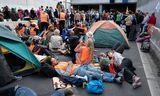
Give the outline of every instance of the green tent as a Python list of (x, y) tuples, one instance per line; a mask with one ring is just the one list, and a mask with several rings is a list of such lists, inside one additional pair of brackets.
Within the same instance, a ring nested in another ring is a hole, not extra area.
[(130, 46), (127, 38), (126, 35), (120, 26), (118, 26), (115, 22), (111, 21), (99, 21), (95, 23), (94, 23), (90, 30), (92, 33), (93, 31), (95, 42), (95, 47), (104, 48), (110, 48), (118, 42), (124, 45), (126, 49), (127, 48), (130, 48)]
[(29, 64), (34, 65), (34, 68), (38, 69), (40, 68), (40, 64), (38, 60), (37, 59), (33, 54), (28, 48), (21, 40), (21, 39), (17, 37), (14, 33), (4, 26), (2, 25), (0, 25), (0, 47), (7, 49), (9, 52), (24, 60), (25, 61)]

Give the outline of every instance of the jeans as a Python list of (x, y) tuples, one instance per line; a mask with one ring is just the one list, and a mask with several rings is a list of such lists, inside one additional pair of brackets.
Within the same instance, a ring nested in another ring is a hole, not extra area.
[(50, 96), (65, 96), (64, 92), (62, 91), (56, 91)]
[(81, 76), (85, 76), (85, 75), (89, 78), (93, 78), (94, 77), (98, 79), (102, 78), (104, 80), (102, 81), (109, 82), (113, 82), (113, 81), (115, 77), (115, 75), (111, 73), (101, 71), (101, 70), (94, 68), (93, 68), (89, 65), (83, 65), (81, 66), (80, 66), (76, 74), (77, 75)]
[(37, 95), (32, 89), (25, 87), (19, 87), (16, 91), (16, 92), (15, 96), (37, 96)]

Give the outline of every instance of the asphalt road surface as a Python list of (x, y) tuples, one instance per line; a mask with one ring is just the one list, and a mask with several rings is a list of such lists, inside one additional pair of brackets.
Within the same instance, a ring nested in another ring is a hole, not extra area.
[[(151, 95), (146, 78), (144, 71), (144, 70), (140, 57), (137, 46), (135, 42), (130, 42), (131, 48), (132, 49), (126, 50), (125, 49), (124, 55), (125, 57), (133, 59), (132, 60), (134, 65), (137, 69), (136, 72), (141, 78), (142, 83), (142, 87), (141, 87), (137, 89), (133, 89), (131, 85), (125, 82), (124, 81), (123, 85), (119, 85), (112, 83), (104, 83), (105, 85), (105, 90), (103, 94), (101, 95), (92, 95), (87, 93), (86, 89), (78, 88), (76, 88), (74, 89), (77, 95), (75, 96), (151, 96)], [(22, 80), (14, 82), (2, 88), (6, 88), (10, 86), (19, 85), (26, 86), (32, 88), (38, 95), (39, 96), (50, 96), (54, 91), (54, 89), (52, 83), (52, 79), (50, 78), (46, 78), (41, 76), (37, 74), (33, 74), (35, 75), (28, 76), (23, 78)], [(59, 56), (60, 60), (69, 60), (69, 58), (63, 56)], [(97, 48), (98, 52), (103, 52), (107, 50), (103, 49), (98, 49)]]

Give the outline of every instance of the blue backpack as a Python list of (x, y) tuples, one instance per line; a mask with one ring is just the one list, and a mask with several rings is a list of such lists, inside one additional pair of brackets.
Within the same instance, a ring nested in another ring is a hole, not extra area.
[(88, 93), (95, 94), (102, 94), (104, 90), (104, 86), (102, 81), (100, 80), (93, 80), (89, 81), (89, 82), (87, 86), (87, 89)]

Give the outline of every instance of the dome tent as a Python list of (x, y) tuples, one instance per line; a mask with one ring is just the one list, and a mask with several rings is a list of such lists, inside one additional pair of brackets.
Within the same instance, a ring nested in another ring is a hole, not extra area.
[(130, 48), (130, 45), (127, 38), (125, 33), (121, 27), (114, 22), (112, 21), (97, 21), (99, 22), (95, 22), (90, 29), (91, 32), (93, 32), (95, 41), (95, 47), (102, 48), (110, 48), (114, 46), (114, 44), (116, 44), (118, 42), (122, 44), (124, 44), (125, 48)]
[[(23, 76), (25, 75), (23, 74), (27, 75), (28, 75), (34, 71), (34, 72), (38, 69), (40, 68), (40, 64), (36, 57), (33, 54), (28, 48), (21, 40), (20, 38), (19, 38), (11, 31), (4, 26), (2, 25), (0, 25), (0, 47), (5, 49), (10, 52), (6, 54), (13, 54), (14, 57), (19, 58), (19, 59), (15, 59), (11, 57), (8, 59), (12, 59), (12, 61), (10, 65), (16, 64), (17, 66), (17, 61), (18, 63), (20, 59), (23, 60), (25, 63), (23, 67), (23, 68), (16, 70), (15, 69), (14, 76), (15, 74)], [(4, 81), (8, 79), (4, 79), (7, 78), (9, 79), (7, 80), (11, 80), (12, 80), (13, 76), (12, 77), (13, 73), (11, 73), (8, 62), (6, 62), (7, 60), (6, 56), (5, 58), (1, 58), (0, 60), (1, 63), (0, 64), (1, 66), (0, 67), (1, 73), (4, 73), (2, 74), (0, 74), (0, 77), (2, 77), (0, 80), (1, 86), (1, 84), (5, 84), (10, 81)], [(2, 56), (2, 52), (1, 53), (1, 57), (4, 56), (5, 54), (4, 52)], [(23, 63), (19, 63), (20, 67), (22, 64)], [(10, 76), (12, 78), (10, 79), (9, 78)], [(20, 74), (21, 72), (22, 74)]]

